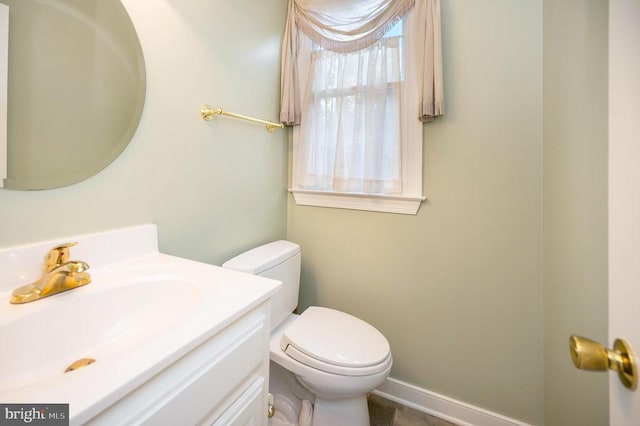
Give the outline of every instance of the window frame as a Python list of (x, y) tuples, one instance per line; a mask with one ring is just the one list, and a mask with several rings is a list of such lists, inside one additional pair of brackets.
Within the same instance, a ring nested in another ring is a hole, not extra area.
[[(401, 150), (402, 183), (403, 187), (402, 194), (375, 194), (348, 192), (312, 190), (296, 187), (297, 155), (302, 136), (298, 125), (293, 128), (293, 142), (291, 186), (289, 190), (292, 194), (297, 205), (347, 209), (415, 215), (425, 198), (422, 193), (423, 175), (423, 124), (419, 119), (419, 81), (418, 64), (406, 54), (409, 49), (405, 49), (404, 62), (405, 79), (401, 83), (401, 109), (402, 113), (401, 124), (402, 131)], [(311, 41), (307, 39), (301, 44), (298, 59), (298, 66), (301, 71), (299, 84), (301, 88), (307, 87), (307, 79), (311, 52), (313, 48)], [(413, 32), (410, 22), (411, 11), (404, 19), (403, 28), (403, 35), (406, 44), (412, 42)]]

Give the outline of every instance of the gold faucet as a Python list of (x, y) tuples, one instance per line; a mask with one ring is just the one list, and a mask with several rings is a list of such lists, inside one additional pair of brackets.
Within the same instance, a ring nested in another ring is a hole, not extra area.
[(90, 283), (91, 279), (88, 271), (89, 265), (82, 261), (70, 261), (70, 247), (77, 245), (77, 241), (57, 246), (51, 249), (44, 258), (44, 267), (41, 277), (33, 283), (20, 287), (14, 290), (10, 299), (10, 303), (15, 304), (21, 304), (41, 299), (45, 297), (82, 286)]

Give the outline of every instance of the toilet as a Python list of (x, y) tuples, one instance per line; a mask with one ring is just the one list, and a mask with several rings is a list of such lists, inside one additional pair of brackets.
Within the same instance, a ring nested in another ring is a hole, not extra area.
[(327, 308), (312, 306), (299, 315), (292, 313), (298, 304), (301, 258), (300, 246), (292, 242), (280, 240), (252, 249), (224, 263), (222, 267), (278, 280), (283, 284), (281, 290), (272, 297), (270, 351), (270, 393), (274, 394), (277, 422), (271, 425), (326, 426), (370, 426), (366, 394), (381, 385), (388, 376), (392, 365), (392, 357), (388, 341), (379, 331), (366, 322), (346, 313)]

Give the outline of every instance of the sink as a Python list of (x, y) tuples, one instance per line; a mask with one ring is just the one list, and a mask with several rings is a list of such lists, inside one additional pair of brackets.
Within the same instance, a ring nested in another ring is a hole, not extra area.
[[(21, 305), (11, 305), (8, 301), (11, 289), (29, 282), (38, 273), (42, 254), (60, 241), (40, 243), (35, 246), (0, 250), (0, 271), (4, 287), (0, 295), (0, 335), (5, 349), (0, 353), (0, 400), (4, 403), (70, 403), (70, 417), (78, 421), (89, 418), (125, 395), (254, 307), (268, 299), (279, 286), (278, 282), (160, 253), (157, 249), (156, 229), (153, 224), (109, 232), (68, 238), (80, 243), (71, 257), (85, 260), (90, 266), (91, 284), (37, 301)], [(96, 361), (74, 371), (64, 372), (72, 363), (84, 357)], [(124, 239), (128, 242), (119, 258), (107, 249), (121, 246), (118, 242)], [(7, 287), (7, 277), (16, 277), (22, 280)], [(27, 263), (34, 270), (25, 271)]]
[[(123, 282), (114, 276), (96, 271), (93, 275), (93, 286), (70, 291), (57, 297), (21, 306), (10, 306), (13, 315), (2, 316), (14, 320), (0, 325), (0, 333), (9, 351), (0, 352), (0, 375), (3, 379), (0, 388), (1, 392), (43, 381), (50, 381), (60, 377), (68, 366), (78, 358), (89, 357), (99, 361), (122, 354), (137, 344), (141, 344), (182, 320), (190, 311), (198, 308), (206, 299), (206, 292), (201, 285), (174, 277), (153, 277), (148, 280), (128, 279)], [(114, 287), (104, 283), (119, 282)]]

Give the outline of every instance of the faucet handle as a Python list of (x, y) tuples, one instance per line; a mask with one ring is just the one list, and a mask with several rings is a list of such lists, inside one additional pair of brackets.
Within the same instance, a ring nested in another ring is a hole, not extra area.
[(77, 242), (69, 242), (54, 247), (49, 251), (45, 257), (45, 268), (49, 268), (57, 266), (69, 261), (70, 255), (70, 248), (78, 244)]

